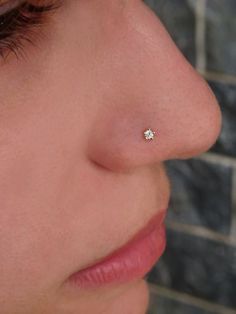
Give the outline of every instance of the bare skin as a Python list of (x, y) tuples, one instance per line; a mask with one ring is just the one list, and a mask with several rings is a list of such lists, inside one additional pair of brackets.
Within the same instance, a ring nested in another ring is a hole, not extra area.
[[(17, 60), (11, 56), (6, 63), (1, 63), (0, 102), (0, 271), (1, 278), (0, 293), (1, 314), (144, 314), (148, 303), (147, 286), (142, 279), (91, 291), (71, 291), (65, 283), (68, 276), (94, 260), (104, 256), (125, 243), (134, 234), (158, 211), (167, 207), (169, 196), (169, 184), (163, 166), (164, 161), (177, 158), (184, 159), (198, 155), (210, 148), (219, 134), (221, 125), (221, 114), (215, 98), (205, 82), (185, 60), (156, 16), (141, 0), (67, 0), (52, 18), (52, 22), (45, 29), (47, 36), (39, 42), (38, 47), (26, 46), (28, 58)], [(153, 126), (158, 132), (156, 140), (149, 144), (142, 139), (142, 130)]]

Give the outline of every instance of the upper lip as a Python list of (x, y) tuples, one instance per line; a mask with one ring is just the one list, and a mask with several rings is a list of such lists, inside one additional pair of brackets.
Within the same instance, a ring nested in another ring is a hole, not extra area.
[(153, 215), (148, 221), (143, 228), (142, 228), (132, 236), (131, 237), (125, 244), (119, 247), (107, 255), (90, 263), (81, 269), (76, 271), (75, 273), (84, 269), (86, 269), (99, 263), (101, 263), (114, 256), (118, 254), (128, 246), (132, 244), (132, 242), (134, 242), (144, 237), (148, 234), (155, 228), (156, 228), (160, 227), (163, 223), (166, 215), (167, 209), (163, 209), (165, 210), (160, 210)]

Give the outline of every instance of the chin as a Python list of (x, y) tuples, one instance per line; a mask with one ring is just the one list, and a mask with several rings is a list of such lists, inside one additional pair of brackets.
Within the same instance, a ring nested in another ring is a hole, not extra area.
[(148, 286), (145, 280), (142, 279), (131, 283), (124, 289), (123, 290), (121, 294), (113, 301), (111, 305), (107, 310), (106, 314), (121, 314), (119, 313), (126, 314), (146, 314), (148, 308), (149, 302), (149, 291)]

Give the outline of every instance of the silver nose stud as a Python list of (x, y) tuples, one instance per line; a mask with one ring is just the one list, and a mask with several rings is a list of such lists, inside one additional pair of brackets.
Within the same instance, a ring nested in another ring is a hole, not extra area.
[(155, 132), (149, 128), (150, 129), (146, 129), (144, 132), (144, 136), (145, 140), (150, 141), (148, 140), (153, 140), (155, 136), (155, 133), (157, 132)]

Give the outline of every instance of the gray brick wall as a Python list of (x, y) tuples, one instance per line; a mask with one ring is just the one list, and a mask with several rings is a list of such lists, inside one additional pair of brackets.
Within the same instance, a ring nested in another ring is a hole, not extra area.
[(211, 150), (197, 158), (185, 161), (170, 161), (166, 163), (172, 186), (172, 194), (167, 222), (167, 249), (163, 256), (147, 276), (151, 295), (149, 314), (211, 314), (215, 313), (228, 314), (236, 314), (236, 0), (145, 0), (144, 2), (159, 16), (179, 48), (194, 67), (208, 81), (220, 104), (223, 115), (223, 126), (221, 134), (217, 142)]

